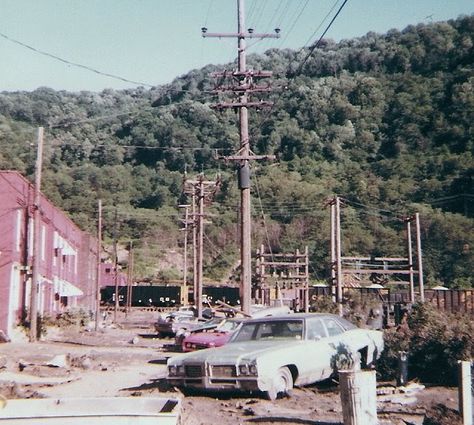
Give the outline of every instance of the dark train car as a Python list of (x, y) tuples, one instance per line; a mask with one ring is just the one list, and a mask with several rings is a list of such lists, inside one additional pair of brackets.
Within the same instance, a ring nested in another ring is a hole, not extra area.
[(214, 305), (219, 300), (231, 305), (235, 305), (239, 304), (239, 287), (215, 286), (208, 286), (203, 288), (203, 293), (206, 297), (209, 302)]
[(151, 306), (158, 307), (173, 307), (180, 304), (180, 300), (181, 288), (178, 286), (134, 286), (132, 289), (132, 306), (143, 307), (147, 307)]
[[(152, 286), (148, 285), (144, 286), (132, 286), (132, 294), (131, 307), (173, 307), (180, 304), (181, 294), (181, 286)], [(235, 287), (217, 286), (207, 286), (203, 288), (203, 294), (208, 301), (214, 305), (219, 300), (231, 305), (235, 305), (239, 304), (239, 288)], [(101, 289), (101, 304), (111, 306), (115, 304), (115, 286), (107, 286)], [(127, 288), (123, 286), (119, 286), (119, 306), (125, 306), (127, 302)], [(188, 302), (193, 303), (194, 299), (192, 289), (188, 292)]]
[[(181, 288), (178, 286), (132, 286), (132, 294), (131, 307), (173, 307), (180, 304), (180, 292)], [(107, 286), (101, 289), (101, 303), (104, 305), (115, 305), (115, 286)], [(122, 286), (119, 289), (119, 306), (125, 306), (127, 302), (127, 288)]]

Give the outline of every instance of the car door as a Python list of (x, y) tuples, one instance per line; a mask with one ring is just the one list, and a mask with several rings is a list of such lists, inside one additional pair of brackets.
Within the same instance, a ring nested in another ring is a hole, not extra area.
[(303, 348), (305, 351), (304, 359), (299, 366), (299, 373), (298, 384), (303, 385), (319, 381), (325, 379), (330, 376), (331, 372), (330, 360), (335, 350), (329, 344), (327, 332), (320, 318), (312, 318), (306, 320), (305, 329), (305, 338), (306, 342)]
[(334, 347), (336, 356), (333, 359), (332, 363), (333, 369), (335, 366), (340, 367), (346, 366), (352, 361), (357, 361), (356, 354), (358, 350), (367, 345), (367, 338), (363, 331), (359, 329), (346, 330), (339, 322), (336, 318), (329, 317), (323, 319), (329, 337), (330, 344)]

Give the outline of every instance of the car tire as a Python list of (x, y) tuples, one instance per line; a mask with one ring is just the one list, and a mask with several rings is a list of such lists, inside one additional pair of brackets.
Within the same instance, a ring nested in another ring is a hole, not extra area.
[(197, 394), (198, 392), (197, 390), (193, 388), (185, 387), (181, 386), (183, 387), (178, 387), (179, 391), (186, 397), (193, 396)]
[(291, 396), (293, 388), (293, 377), (288, 367), (281, 367), (274, 376), (271, 387), (270, 389), (266, 391), (266, 395), (269, 400), (273, 401), (277, 399), (279, 395)]

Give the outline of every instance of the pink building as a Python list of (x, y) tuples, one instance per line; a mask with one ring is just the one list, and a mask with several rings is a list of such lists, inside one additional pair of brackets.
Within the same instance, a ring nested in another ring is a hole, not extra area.
[[(95, 239), (81, 230), (59, 209), (41, 195), (40, 208), (41, 222), (39, 248), (39, 263), (38, 314), (42, 315), (60, 312), (71, 307), (82, 308), (87, 311), (94, 311), (96, 296), (95, 286), (96, 274), (96, 244)], [(34, 196), (34, 186), (16, 171), (0, 171), (0, 329), (8, 335), (16, 325), (20, 323), (29, 309), (33, 247), (33, 215), (32, 203)]]

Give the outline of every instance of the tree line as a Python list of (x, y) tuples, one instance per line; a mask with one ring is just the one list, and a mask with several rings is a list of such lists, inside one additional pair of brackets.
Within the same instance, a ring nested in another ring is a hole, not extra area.
[[(473, 183), (474, 119), (474, 16), (464, 16), (451, 21), (411, 26), (381, 34), (369, 33), (365, 36), (336, 43), (326, 39), (301, 68), (301, 61), (308, 51), (272, 50), (248, 57), (249, 67), (273, 71), (272, 93), (264, 96), (274, 107), (250, 113), (251, 149), (258, 154), (276, 154), (275, 163), (255, 163), (252, 169), (254, 233), (254, 247), (265, 242), (273, 252), (285, 252), (309, 245), (312, 279), (328, 278), (329, 250), (329, 212), (324, 203), (336, 193), (346, 200), (342, 221), (344, 255), (400, 255), (405, 253), (402, 217), (417, 212), (421, 214), (425, 273), (429, 286), (441, 283), (451, 287), (473, 287), (474, 234)], [(221, 188), (208, 212), (213, 213), (212, 223), (206, 227), (206, 277), (216, 280), (228, 275), (238, 259), (236, 211), (240, 200), (233, 167), (221, 162), (217, 156), (231, 154), (239, 147), (237, 117), (235, 111), (217, 112), (211, 106), (217, 99), (209, 73), (222, 68), (210, 65), (175, 79), (172, 83), (150, 89), (106, 90), (99, 93), (57, 91), (43, 87), (31, 92), (0, 92), (0, 169), (16, 169), (31, 177), (34, 171), (34, 127), (42, 125), (46, 130), (43, 192), (85, 230), (94, 231), (98, 197), (105, 205), (105, 232), (110, 241), (114, 230), (123, 244), (133, 241), (137, 257), (136, 270), (142, 278), (177, 278), (177, 267), (159, 271), (155, 264), (165, 260), (170, 250), (181, 250), (182, 238), (177, 204), (183, 202), (182, 185), (184, 173), (221, 174)], [(229, 70), (236, 68), (235, 62), (224, 66)], [(119, 224), (114, 225), (116, 210)]]

